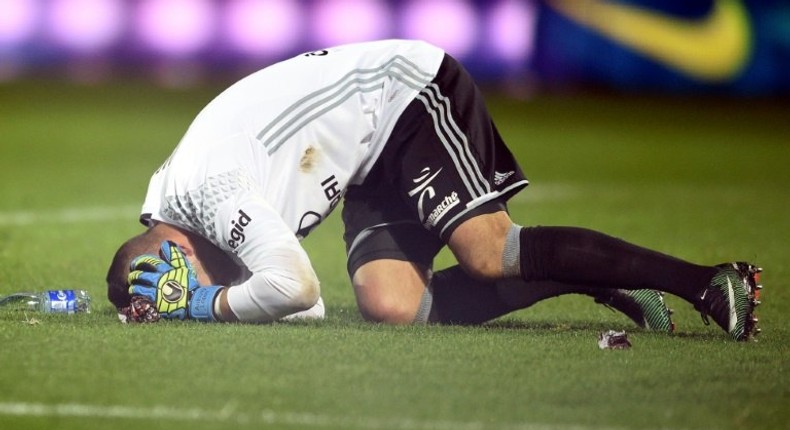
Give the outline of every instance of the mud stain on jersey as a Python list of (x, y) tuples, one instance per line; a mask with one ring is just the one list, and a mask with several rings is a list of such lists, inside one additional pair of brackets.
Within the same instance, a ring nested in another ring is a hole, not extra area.
[(307, 173), (311, 172), (316, 164), (318, 155), (318, 150), (312, 146), (308, 146), (300, 160), (299, 167), (303, 173)]

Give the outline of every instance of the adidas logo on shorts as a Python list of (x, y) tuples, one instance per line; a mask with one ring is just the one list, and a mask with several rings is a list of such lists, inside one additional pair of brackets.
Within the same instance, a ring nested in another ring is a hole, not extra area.
[(505, 173), (497, 172), (495, 170), (494, 177), (494, 184), (498, 186), (505, 182), (507, 179), (515, 173), (515, 171), (510, 171)]

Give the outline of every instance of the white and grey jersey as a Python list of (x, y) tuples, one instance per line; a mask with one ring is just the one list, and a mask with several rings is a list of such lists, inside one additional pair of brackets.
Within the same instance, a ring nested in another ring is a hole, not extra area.
[(237, 82), (209, 103), (194, 120), (173, 155), (153, 177), (143, 210), (155, 219), (184, 222), (185, 226), (213, 237), (228, 229), (209, 225), (218, 202), (241, 189), (253, 189), (271, 205), (293, 232), (305, 236), (311, 225), (325, 217), (337, 203), (346, 187), (363, 180), (378, 157), (399, 115), (436, 73), (445, 53), (439, 49), (423, 42), (394, 40), (347, 45), (301, 55), (261, 70)]

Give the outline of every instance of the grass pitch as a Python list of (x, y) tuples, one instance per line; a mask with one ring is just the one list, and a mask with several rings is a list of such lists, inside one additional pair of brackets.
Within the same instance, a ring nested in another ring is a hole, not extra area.
[[(321, 280), (329, 317), (323, 322), (262, 325), (211, 325), (186, 322), (139, 326), (120, 325), (104, 295), (103, 277), (112, 254), (122, 241), (142, 228), (135, 221), (151, 173), (171, 151), (192, 118), (218, 89), (177, 92), (136, 84), (88, 87), (46, 82), (0, 85), (0, 293), (59, 288), (86, 288), (94, 297), (94, 313), (69, 317), (0, 311), (0, 429), (276, 428), (298, 429), (780, 429), (788, 426), (790, 311), (786, 246), (790, 237), (790, 170), (790, 125), (787, 106), (774, 102), (597, 96), (554, 96), (519, 102), (491, 96), (490, 105), (495, 121), (531, 180), (531, 185), (511, 202), (512, 217), (523, 225), (575, 225), (589, 227), (701, 264), (747, 259), (764, 267), (764, 304), (758, 309), (763, 333), (757, 343), (733, 343), (719, 328), (704, 326), (690, 305), (669, 296), (679, 331), (672, 337), (646, 332), (587, 298), (569, 296), (543, 302), (482, 327), (392, 327), (362, 323), (346, 276), (341, 224), (336, 214), (304, 241)], [(627, 329), (634, 348), (626, 351), (600, 351), (595, 336), (607, 329)], [(443, 253), (437, 266), (453, 264), (449, 254)]]

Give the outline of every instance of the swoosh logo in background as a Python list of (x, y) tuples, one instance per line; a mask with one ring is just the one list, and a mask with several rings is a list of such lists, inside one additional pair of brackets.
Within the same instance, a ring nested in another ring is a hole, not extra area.
[(745, 7), (739, 0), (714, 0), (711, 8), (706, 16), (696, 19), (684, 18), (641, 7), (607, 2), (600, 0), (581, 1), (577, 0), (548, 0), (549, 5), (564, 16), (666, 66), (693, 78), (705, 81), (727, 81), (737, 76), (747, 63), (751, 50), (751, 29)]

